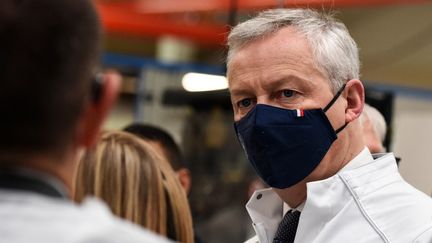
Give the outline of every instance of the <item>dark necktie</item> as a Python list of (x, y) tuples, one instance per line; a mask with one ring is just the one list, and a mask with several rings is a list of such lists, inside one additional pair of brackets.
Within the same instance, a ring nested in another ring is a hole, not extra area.
[(291, 211), (287, 212), (282, 220), (279, 225), (274, 238), (273, 243), (293, 243), (295, 238), (296, 233), (299, 220), (300, 216), (300, 211), (296, 211), (290, 210)]

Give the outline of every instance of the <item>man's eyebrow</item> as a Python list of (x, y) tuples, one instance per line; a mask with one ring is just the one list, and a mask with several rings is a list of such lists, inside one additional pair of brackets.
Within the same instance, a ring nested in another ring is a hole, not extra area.
[[(280, 88), (284, 86), (288, 85), (294, 88), (310, 89), (313, 87), (313, 83), (306, 79), (298, 76), (293, 75), (289, 75), (279, 79), (266, 83), (263, 88), (267, 90), (272, 90)], [(253, 92), (253, 88), (248, 85), (248, 83), (247, 83), (241, 82), (243, 83), (236, 83), (235, 85), (231, 86), (229, 90), (231, 98), (234, 97), (250, 96), (254, 94)]]
[(229, 88), (230, 96), (247, 96), (251, 95), (252, 92), (253, 94), (253, 89), (248, 82), (241, 81), (239, 82), (231, 83), (230, 87)]
[(247, 90), (240, 88), (234, 88), (229, 90), (230, 91), (230, 95), (233, 96), (247, 96), (251, 94), (251, 92)]
[(305, 88), (310, 88), (312, 83), (307, 80), (297, 76), (290, 75), (276, 80), (274, 81), (269, 82), (265, 85), (265, 89), (273, 90), (273, 89), (282, 87), (288, 84), (289, 85), (296, 87)]

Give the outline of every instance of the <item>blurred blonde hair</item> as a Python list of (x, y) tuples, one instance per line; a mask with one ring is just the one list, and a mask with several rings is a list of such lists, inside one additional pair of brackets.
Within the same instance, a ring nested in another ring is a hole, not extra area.
[(107, 202), (114, 214), (177, 241), (186, 243), (193, 242), (193, 230), (190, 209), (186, 195), (169, 163), (157, 154), (148, 143), (128, 133), (116, 131), (114, 132), (104, 132), (95, 148), (85, 153), (79, 161), (75, 177), (75, 185), (74, 200), (80, 202), (88, 195), (93, 195)]

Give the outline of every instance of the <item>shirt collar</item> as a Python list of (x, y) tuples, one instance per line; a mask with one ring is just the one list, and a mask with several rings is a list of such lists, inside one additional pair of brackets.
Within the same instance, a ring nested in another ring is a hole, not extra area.
[[(365, 147), (358, 155), (343, 167), (340, 171), (341, 172), (355, 169), (360, 167), (374, 160), (372, 155), (367, 147)], [(283, 204), (283, 215), (284, 215), (290, 210), (298, 211), (302, 211), (305, 205), (305, 201), (295, 208), (291, 208), (288, 204), (284, 203)]]
[(290, 208), (290, 207), (287, 203), (283, 203), (283, 215), (285, 215), (288, 211), (292, 210), (294, 211), (298, 211), (302, 212), (303, 209), (305, 205), (305, 201), (303, 201), (300, 205), (294, 208)]
[(28, 168), (20, 167), (14, 168), (0, 168), (0, 188), (15, 190), (26, 191), (30, 191), (42, 194), (53, 197), (60, 198), (69, 198), (68, 192), (66, 188), (62, 182), (53, 176), (47, 173), (41, 171)]

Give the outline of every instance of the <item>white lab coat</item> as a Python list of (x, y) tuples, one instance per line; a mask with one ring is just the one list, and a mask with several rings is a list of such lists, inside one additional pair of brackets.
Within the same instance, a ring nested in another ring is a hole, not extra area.
[[(393, 154), (385, 154), (373, 161), (368, 150), (366, 149), (352, 161), (358, 167), (340, 171), (335, 175), (324, 180), (307, 183), (307, 199), (301, 214), (295, 240), (295, 243), (373, 243), (380, 242), (403, 243), (411, 242), (422, 243), (432, 243), (432, 199), (414, 188), (401, 178)], [(254, 193), (246, 207), (251, 217), (255, 231), (257, 235), (247, 242), (271, 243), (282, 216), (284, 204), (272, 189), (265, 189)], [(367, 152), (371, 160), (367, 159)]]
[(82, 205), (78, 205), (66, 199), (56, 198), (32, 192), (0, 189), (0, 243), (100, 243), (161, 243), (169, 241), (159, 237), (152, 233), (132, 224), (114, 217), (109, 210), (101, 201), (94, 199), (88, 199)]

